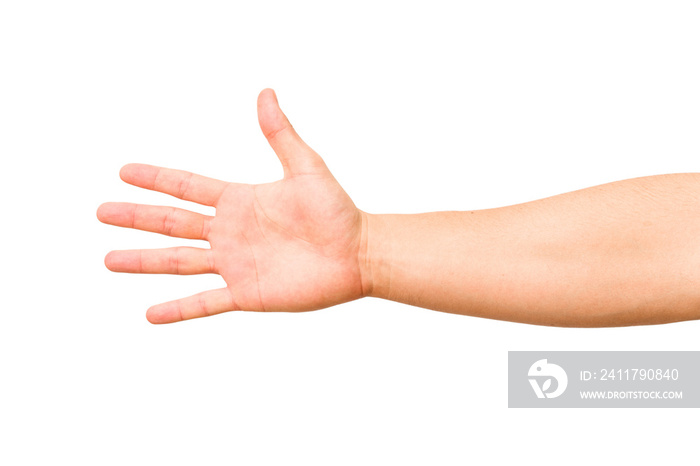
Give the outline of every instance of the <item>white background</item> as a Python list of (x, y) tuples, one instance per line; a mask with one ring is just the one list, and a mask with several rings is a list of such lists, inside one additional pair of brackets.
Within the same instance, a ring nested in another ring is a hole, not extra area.
[(539, 327), (444, 314), (370, 298), (307, 314), (232, 313), (168, 326), (152, 326), (143, 317), (147, 306), (222, 285), (221, 278), (113, 274), (102, 266), (108, 250), (179, 245), (184, 241), (99, 224), (94, 211), (102, 201), (125, 201), (197, 207), (121, 183), (117, 172), (124, 163), (141, 162), (179, 168), (236, 182), (267, 182), (281, 177), (280, 165), (258, 129), (255, 104), (259, 90), (272, 86), (296, 130), (318, 151), (359, 207), (372, 213), (478, 209), (518, 203), (610, 181), (645, 175), (700, 170), (700, 7), (697, 2), (545, 1), (322, 2), (0, 1), (0, 153), (2, 157), (2, 291), (0, 331), (0, 464), (64, 464), (273, 465), (522, 463), (549, 464), (556, 457), (573, 464), (691, 464), (697, 451), (697, 410), (516, 410), (507, 408), (507, 350), (698, 350), (699, 322), (621, 329), (564, 329)]

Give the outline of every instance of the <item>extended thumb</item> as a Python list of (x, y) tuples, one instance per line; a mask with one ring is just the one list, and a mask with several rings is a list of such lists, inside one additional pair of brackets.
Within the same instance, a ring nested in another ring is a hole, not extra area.
[(285, 176), (315, 172), (320, 168), (326, 168), (321, 158), (300, 138), (279, 106), (275, 92), (268, 88), (259, 93), (257, 104), (259, 124), (265, 137), (283, 165)]

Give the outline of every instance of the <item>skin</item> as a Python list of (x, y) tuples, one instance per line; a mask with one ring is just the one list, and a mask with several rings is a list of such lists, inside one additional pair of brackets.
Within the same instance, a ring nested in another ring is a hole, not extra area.
[(229, 183), (181, 171), (140, 164), (128, 164), (121, 169), (120, 176), (125, 182), (216, 208), (216, 215), (212, 217), (178, 209), (121, 203), (106, 203), (99, 207), (97, 214), (100, 221), (117, 226), (135, 228), (177, 237), (208, 240), (212, 248), (200, 249), (187, 247), (150, 250), (112, 251), (105, 258), (105, 265), (112, 271), (136, 273), (174, 273), (179, 274), (218, 273), (226, 280), (227, 287), (151, 307), (146, 314), (151, 323), (168, 323), (235, 310), (262, 311), (309, 311), (364, 297), (360, 259), (365, 214), (359, 210), (333, 177), (320, 156), (302, 141), (280, 109), (273, 91), (267, 88), (258, 97), (258, 112), (261, 129), (284, 167), (284, 178), (274, 183), (255, 185)]
[(440, 311), (533, 324), (583, 327), (655, 324), (700, 318), (700, 174), (663, 175), (622, 181), (515, 206), (468, 212), (439, 212), (410, 215), (372, 215), (358, 209), (327, 168), (321, 157), (302, 141), (280, 109), (274, 91), (265, 88), (258, 97), (259, 126), (284, 167), (284, 179), (272, 183), (253, 185), (226, 182), (176, 170), (140, 164), (124, 165), (119, 174), (126, 183), (217, 208), (213, 217), (171, 207), (116, 203), (101, 204), (96, 214), (103, 223), (210, 242), (210, 249), (185, 247), (150, 250), (111, 251), (105, 258), (106, 267), (115, 272), (188, 274), (215, 273), (222, 275), (228, 286), (148, 308), (147, 317), (151, 323), (168, 323), (233, 311), (306, 311), (320, 309), (367, 296), (380, 297)]

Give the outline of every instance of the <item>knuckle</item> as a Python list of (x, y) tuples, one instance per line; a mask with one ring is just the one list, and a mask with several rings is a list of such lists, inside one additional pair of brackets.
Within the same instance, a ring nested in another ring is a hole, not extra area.
[(173, 233), (175, 226), (177, 210), (175, 208), (171, 208), (164, 217), (162, 229), (164, 234), (171, 236)]
[(180, 267), (179, 248), (177, 248), (172, 252), (174, 253), (169, 256), (169, 260), (168, 269), (169, 271), (178, 274), (180, 274)]
[(207, 267), (207, 271), (210, 272), (216, 272), (216, 267), (214, 255), (212, 251), (208, 250), (206, 253)]
[(209, 314), (208, 308), (204, 299), (204, 296), (200, 294), (197, 298), (197, 305), (199, 309), (200, 313), (199, 314), (203, 316), (208, 316)]
[(180, 181), (177, 190), (176, 194), (178, 198), (185, 199), (190, 188), (191, 182), (194, 173), (187, 173)]

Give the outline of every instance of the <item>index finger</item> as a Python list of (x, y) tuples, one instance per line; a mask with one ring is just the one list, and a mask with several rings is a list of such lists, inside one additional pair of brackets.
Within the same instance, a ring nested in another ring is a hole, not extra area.
[(123, 181), (139, 187), (164, 193), (185, 200), (209, 206), (214, 206), (228, 184), (223, 181), (194, 174), (190, 172), (160, 167), (144, 164), (134, 164), (126, 164), (120, 171), (120, 176)]

